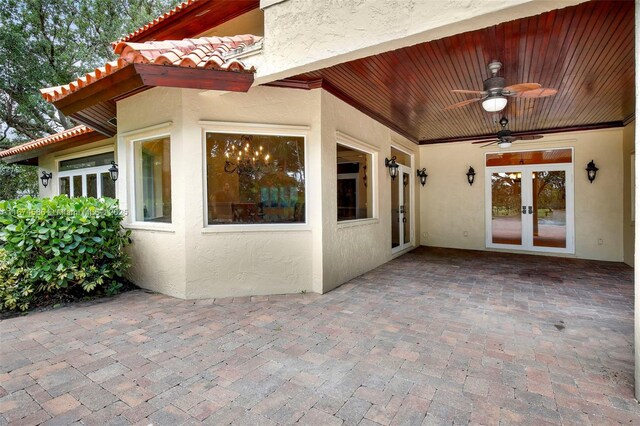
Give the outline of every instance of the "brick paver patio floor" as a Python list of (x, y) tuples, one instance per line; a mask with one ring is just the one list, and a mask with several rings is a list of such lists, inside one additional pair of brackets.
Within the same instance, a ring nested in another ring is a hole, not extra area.
[(633, 297), (632, 268), (619, 264), (480, 252), (420, 248), (376, 269), (327, 294), (188, 301), (137, 291), (99, 302), (81, 304), (1, 322), (0, 424), (134, 424), (175, 425), (186, 423), (265, 425), (301, 423), (322, 425), (429, 424), (640, 424), (640, 408), (633, 398)]

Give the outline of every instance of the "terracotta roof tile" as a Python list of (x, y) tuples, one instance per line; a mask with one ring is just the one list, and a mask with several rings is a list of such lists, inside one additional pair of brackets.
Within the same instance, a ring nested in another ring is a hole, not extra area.
[(168, 18), (172, 16), (180, 13), (189, 8), (193, 5), (199, 2), (201, 0), (188, 0), (178, 5), (173, 9), (167, 12), (161, 16), (155, 19), (151, 22), (138, 29), (131, 33), (121, 38), (121, 39), (114, 43), (115, 44), (128, 41), (137, 36), (155, 27), (164, 21)]
[(30, 151), (51, 145), (63, 142), (78, 136), (95, 132), (94, 130), (84, 125), (79, 125), (70, 129), (48, 136), (38, 139), (16, 146), (9, 149), (0, 151), (0, 158), (7, 157)]
[(248, 68), (239, 60), (228, 57), (241, 52), (248, 47), (261, 45), (262, 37), (251, 35), (238, 35), (230, 37), (206, 37), (191, 39), (160, 41), (151, 41), (143, 43), (127, 42), (120, 42), (115, 45), (114, 52), (120, 56), (116, 61), (110, 62), (66, 85), (40, 89), (43, 98), (49, 102), (55, 102), (76, 91), (130, 64), (137, 63), (211, 69), (252, 73), (256, 71), (254, 67)]

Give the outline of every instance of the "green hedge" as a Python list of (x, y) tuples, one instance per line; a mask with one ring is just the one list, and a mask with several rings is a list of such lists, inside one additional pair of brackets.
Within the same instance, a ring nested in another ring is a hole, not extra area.
[(116, 294), (121, 286), (121, 278), (131, 263), (123, 248), (130, 243), (130, 231), (125, 231), (121, 225), (124, 214), (119, 208), (117, 199), (69, 198), (63, 195), (49, 199), (26, 197), (16, 200), (0, 201), (0, 310), (26, 310), (32, 304), (55, 295), (66, 294), (76, 296), (99, 293)]

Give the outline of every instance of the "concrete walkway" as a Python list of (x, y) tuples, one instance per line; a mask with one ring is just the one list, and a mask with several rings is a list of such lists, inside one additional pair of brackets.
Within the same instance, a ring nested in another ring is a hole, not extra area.
[(271, 425), (296, 423), (321, 425), (430, 424), (640, 424), (640, 408), (633, 398), (633, 269), (620, 264), (481, 252), (421, 248), (380, 267), (323, 296), (314, 294), (196, 301), (184, 301), (138, 291), (107, 299), (0, 322), (0, 424), (139, 424), (170, 425), (206, 423), (215, 424)]

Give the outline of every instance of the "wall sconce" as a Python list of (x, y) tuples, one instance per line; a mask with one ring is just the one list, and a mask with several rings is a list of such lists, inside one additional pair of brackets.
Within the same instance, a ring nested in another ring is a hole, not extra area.
[(585, 169), (587, 172), (587, 176), (591, 184), (594, 180), (595, 180), (597, 172), (599, 169), (595, 165), (593, 160), (591, 160), (587, 165), (586, 169)]
[(111, 161), (112, 167), (108, 169), (108, 171), (110, 174), (111, 178), (113, 182), (117, 181), (119, 174), (118, 166), (116, 162), (115, 164), (115, 161)]
[(394, 181), (398, 174), (398, 169), (399, 165), (396, 162), (396, 156), (393, 156), (391, 159), (385, 158), (385, 167), (388, 167), (389, 171), (389, 174), (391, 177)]
[(47, 188), (46, 187), (48, 186), (49, 182), (52, 178), (52, 172), (47, 173), (46, 171), (42, 171), (42, 176), (40, 177), (43, 187)]
[(476, 174), (474, 168), (470, 166), (468, 171), (466, 174), (468, 182), (470, 186), (474, 183), (475, 177)]
[(426, 172), (426, 168), (422, 168), (417, 170), (417, 175), (420, 179), (420, 182), (423, 187), (426, 183), (426, 180), (428, 176), (428, 175)]

